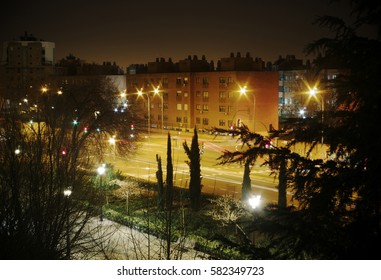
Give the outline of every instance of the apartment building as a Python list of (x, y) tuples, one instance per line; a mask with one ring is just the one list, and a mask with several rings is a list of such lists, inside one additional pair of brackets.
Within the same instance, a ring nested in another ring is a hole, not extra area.
[[(271, 127), (278, 128), (278, 72), (258, 70), (259, 66), (258, 60), (254, 60), (248, 55), (244, 59), (238, 54), (218, 62), (218, 71), (214, 70), (214, 61), (207, 62), (205, 58), (189, 57), (174, 64), (171, 60), (157, 59), (156, 62), (149, 63), (145, 66), (132, 66), (128, 69), (126, 77), (127, 93), (130, 101), (141, 107), (148, 124), (148, 115), (150, 115), (149, 124), (153, 127), (181, 130), (189, 130), (195, 128), (209, 130), (215, 127), (227, 129), (245, 124), (254, 132), (266, 133)], [(224, 61), (229, 67), (224, 68)], [(236, 57), (238, 63), (233, 63)], [(243, 71), (239, 66), (244, 65)]]
[(6, 99), (18, 98), (25, 95), (33, 85), (40, 85), (44, 83), (48, 77), (55, 74), (54, 63), (54, 55), (55, 43), (42, 40), (36, 38), (32, 35), (25, 33), (25, 35), (20, 36), (19, 40), (9, 41), (3, 43), (3, 50), (0, 63), (0, 85), (0, 95)]

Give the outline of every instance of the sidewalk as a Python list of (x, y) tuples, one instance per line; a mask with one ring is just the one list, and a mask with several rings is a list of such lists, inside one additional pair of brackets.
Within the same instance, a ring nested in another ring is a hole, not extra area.
[[(88, 231), (91, 232), (92, 240), (87, 246), (92, 252), (91, 259), (131, 260), (166, 260), (166, 241), (151, 235), (146, 234), (104, 218), (102, 222), (97, 218), (93, 218), (88, 225)], [(186, 238), (182, 240), (171, 243), (171, 260), (197, 260), (208, 259), (208, 255), (193, 249), (194, 244)], [(75, 259), (82, 259), (87, 257), (78, 255), (72, 257)]]

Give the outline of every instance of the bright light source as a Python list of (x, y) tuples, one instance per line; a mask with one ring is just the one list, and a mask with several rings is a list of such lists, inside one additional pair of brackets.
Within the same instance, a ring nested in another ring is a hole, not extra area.
[(72, 192), (71, 187), (67, 187), (69, 188), (65, 189), (63, 193), (64, 193), (64, 196), (69, 197), (70, 196)]
[(18, 155), (22, 152), (21, 151), (18, 147), (16, 150), (15, 148), (15, 154)]
[(313, 89), (312, 87), (309, 91), (309, 93), (311, 96), (315, 96), (317, 92), (317, 90), (315, 86)]
[(247, 88), (245, 85), (244, 87), (240, 87), (240, 94), (242, 95), (246, 95), (247, 89)]
[(97, 168), (97, 171), (99, 175), (103, 175), (105, 173), (106, 169), (105, 164), (103, 164)]
[(261, 199), (261, 196), (259, 195), (255, 195), (250, 198), (248, 200), (249, 205), (253, 208), (251, 209), (255, 209), (259, 207)]
[(115, 139), (115, 135), (111, 137), (110, 136), (109, 140), (108, 140), (111, 145), (115, 145), (116, 141)]

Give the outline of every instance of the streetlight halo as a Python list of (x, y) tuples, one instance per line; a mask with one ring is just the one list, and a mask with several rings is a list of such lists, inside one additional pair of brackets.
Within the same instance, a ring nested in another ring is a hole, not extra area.
[(105, 164), (100, 165), (97, 169), (97, 172), (99, 175), (103, 175), (105, 173), (106, 169)]

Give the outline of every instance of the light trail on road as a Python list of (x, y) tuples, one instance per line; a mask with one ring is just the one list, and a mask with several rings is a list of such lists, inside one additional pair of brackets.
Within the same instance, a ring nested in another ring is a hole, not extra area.
[[(203, 188), (202, 192), (219, 195), (230, 195), (240, 199), (243, 177), (243, 166), (236, 164), (219, 165), (217, 159), (226, 150), (236, 150), (240, 145), (230, 137), (226, 137), (216, 140), (212, 135), (204, 135), (204, 137), (199, 137), (199, 143), (203, 150), (201, 157), (201, 171)], [(123, 174), (155, 182), (157, 168), (156, 155), (160, 155), (162, 159), (162, 166), (164, 175), (166, 169), (167, 141), (167, 137), (151, 134), (149, 141), (146, 139), (140, 142), (137, 153), (127, 157), (121, 157), (110, 154), (108, 156), (110, 163), (114, 164), (115, 168), (120, 170)], [(271, 175), (269, 168), (260, 164), (264, 161), (260, 158), (253, 167), (251, 173), (251, 181), (253, 194), (260, 194), (265, 202), (277, 203), (278, 197), (278, 180)], [(185, 140), (189, 145), (193, 134), (185, 135), (179, 135), (172, 137), (172, 158), (174, 169), (174, 184), (179, 187), (184, 188), (188, 188), (189, 179), (189, 166), (185, 163), (188, 159), (182, 146)], [(291, 201), (292, 193), (287, 192), (288, 201)]]

